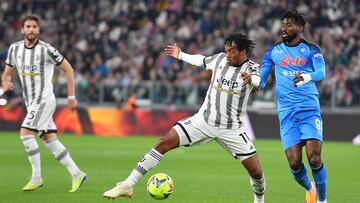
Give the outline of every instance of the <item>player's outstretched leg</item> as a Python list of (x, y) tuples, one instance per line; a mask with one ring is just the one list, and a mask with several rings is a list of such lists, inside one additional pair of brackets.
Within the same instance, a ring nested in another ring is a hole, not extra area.
[(35, 190), (40, 187), (43, 186), (43, 180), (41, 176), (41, 168), (40, 153), (38, 144), (35, 138), (35, 135), (23, 135), (25, 136), (20, 136), (21, 140), (25, 147), (25, 150), (28, 156), (28, 158), (32, 168), (32, 173), (31, 180), (23, 187), (23, 191), (31, 191)]
[(165, 136), (161, 138), (159, 143), (152, 149), (147, 153), (144, 156), (138, 163), (126, 180), (117, 183), (115, 187), (103, 193), (103, 196), (110, 199), (114, 199), (118, 197), (124, 197), (131, 198), (133, 192), (133, 188), (138, 181), (151, 169), (158, 165), (166, 152), (179, 146), (179, 139), (178, 135), (174, 129), (171, 129)]
[(80, 170), (73, 160), (63, 144), (57, 139), (56, 135), (48, 136), (44, 135), (43, 139), (44, 139), (45, 146), (49, 149), (57, 160), (64, 166), (65, 166), (71, 175), (72, 179), (72, 188), (68, 191), (71, 192), (75, 192), (79, 190), (79, 189), (82, 185), (87, 179), (87, 174)]
[(265, 195), (266, 188), (266, 184), (265, 177), (260, 166), (258, 159), (256, 154), (243, 160), (242, 163), (247, 170), (250, 176), (250, 184), (253, 190), (254, 196), (254, 203), (264, 203), (265, 199), (264, 195)]

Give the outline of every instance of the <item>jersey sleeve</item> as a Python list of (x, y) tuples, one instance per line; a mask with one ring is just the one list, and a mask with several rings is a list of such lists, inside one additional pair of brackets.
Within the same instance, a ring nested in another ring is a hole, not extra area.
[(314, 44), (310, 44), (310, 56), (313, 64), (314, 70), (314, 72), (310, 73), (309, 73), (311, 77), (311, 80), (315, 81), (319, 81), (324, 79), (325, 77), (325, 61), (321, 51), (320, 47)]
[(250, 61), (251, 63), (250, 70), (249, 70), (251, 77), (252, 84), (254, 87), (258, 87), (261, 80), (260, 75), (260, 65), (251, 61)]
[(252, 62), (251, 66), (250, 67), (250, 73), (251, 75), (260, 76), (260, 65), (257, 63)]
[(47, 48), (47, 54), (51, 59), (52, 63), (57, 65), (61, 64), (64, 59), (63, 55), (60, 54), (57, 49), (56, 49), (50, 45)]
[(7, 57), (5, 61), (5, 64), (11, 67), (14, 67), (15, 65), (15, 60), (14, 51), (14, 47), (12, 44), (9, 48), (7, 55)]
[(181, 60), (196, 66), (203, 66), (203, 59), (206, 57), (199, 54), (191, 55), (193, 54), (188, 54), (184, 52), (180, 52), (179, 55), (179, 60)]
[(219, 53), (217, 54), (216, 54), (212, 56), (205, 57), (203, 60), (203, 63), (206, 69), (209, 70), (213, 70), (215, 69), (218, 64), (219, 66), (220, 61), (225, 58), (225, 53)]
[(271, 73), (272, 68), (274, 65), (274, 63), (271, 57), (272, 49), (274, 48), (268, 48), (265, 53), (261, 63), (260, 74), (261, 81), (260, 84), (261, 89), (264, 89), (266, 85), (266, 83), (270, 73)]

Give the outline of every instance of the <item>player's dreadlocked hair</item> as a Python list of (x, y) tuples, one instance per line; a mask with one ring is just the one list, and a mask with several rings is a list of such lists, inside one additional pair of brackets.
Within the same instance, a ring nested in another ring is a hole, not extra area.
[(305, 26), (306, 22), (304, 18), (304, 14), (300, 12), (296, 11), (295, 12), (290, 10), (288, 10), (281, 18), (281, 20), (288, 19), (293, 19), (296, 24), (298, 25)]
[(233, 42), (234, 42), (238, 50), (245, 50), (247, 54), (248, 53), (255, 47), (255, 42), (248, 37), (248, 36), (241, 33), (234, 33), (230, 34), (225, 37), (225, 41), (224, 44), (228, 44), (229, 45)]

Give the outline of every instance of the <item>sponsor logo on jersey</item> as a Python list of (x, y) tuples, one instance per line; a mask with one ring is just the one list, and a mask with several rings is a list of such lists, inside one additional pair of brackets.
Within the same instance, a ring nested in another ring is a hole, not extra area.
[(231, 90), (228, 90), (217, 87), (213, 85), (212, 88), (213, 88), (218, 91), (224, 92), (228, 94), (231, 94), (240, 95), (240, 92), (236, 92)]
[(233, 89), (238, 87), (239, 85), (239, 83), (235, 81), (231, 80), (227, 80), (224, 76), (222, 76), (216, 80), (218, 81), (216, 82), (223, 84), (221, 85), (229, 86), (230, 89)]
[(300, 58), (298, 55), (296, 58), (292, 58), (288, 55), (285, 55), (281, 60), (279, 63), (279, 65), (285, 67), (290, 65), (291, 66), (304, 66), (306, 63), (306, 58)]
[(35, 66), (37, 65), (24, 65), (20, 66), (20, 69), (25, 70), (30, 70), (31, 72), (35, 71), (37, 67)]
[[(39, 69), (38, 71), (36, 65), (22, 65), (21, 67), (20, 65), (20, 70), (24, 70), (24, 72), (22, 72), (18, 73), (23, 76), (28, 76), (32, 77), (40, 75)], [(26, 71), (28, 72), (25, 72)]]
[(303, 71), (291, 71), (285, 70), (282, 72), (283, 76), (287, 76), (294, 77), (296, 73), (300, 72), (301, 73), (306, 73)]

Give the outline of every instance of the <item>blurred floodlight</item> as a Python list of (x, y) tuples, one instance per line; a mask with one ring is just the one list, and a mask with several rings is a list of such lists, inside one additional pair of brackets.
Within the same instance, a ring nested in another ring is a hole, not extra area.
[(0, 106), (6, 105), (7, 104), (7, 100), (5, 99), (0, 99)]

